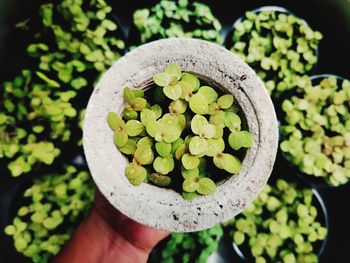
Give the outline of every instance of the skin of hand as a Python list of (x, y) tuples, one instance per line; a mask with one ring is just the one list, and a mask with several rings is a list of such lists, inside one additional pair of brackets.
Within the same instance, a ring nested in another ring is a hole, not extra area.
[(95, 196), (95, 201), (92, 209), (89, 215), (80, 225), (70, 240), (59, 254), (54, 258), (52, 262), (57, 263), (72, 263), (76, 262), (93, 263), (107, 263), (111, 262), (126, 263), (138, 263), (147, 262), (149, 254), (155, 245), (161, 240), (168, 236), (168, 232), (163, 231), (151, 228), (141, 224), (129, 218), (114, 208), (100, 192), (97, 188)]

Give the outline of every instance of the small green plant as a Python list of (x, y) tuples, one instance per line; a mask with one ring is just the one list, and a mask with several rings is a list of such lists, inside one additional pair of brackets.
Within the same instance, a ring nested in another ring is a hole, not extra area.
[(309, 263), (318, 262), (318, 257), (315, 250), (316, 243), (325, 239), (327, 234), (327, 230), (317, 218), (319, 212), (314, 205), (313, 200), (314, 196), (311, 189), (306, 188), (304, 189), (296, 188), (296, 184), (287, 182), (283, 179), (279, 179), (275, 186), (266, 185), (263, 190), (255, 201), (245, 209), (242, 213), (232, 220), (231, 225), (233, 229), (231, 236), (236, 244), (244, 253), (248, 253), (244, 249), (248, 249), (249, 256), (252, 255), (257, 263), (271, 262), (278, 262), (291, 263), (304, 262)]
[(283, 101), (282, 108), (285, 113), (285, 117), (282, 123), (281, 130), (283, 140), (280, 147), (290, 161), (299, 168), (300, 171), (306, 174), (322, 178), (328, 183), (335, 186), (343, 184), (349, 181), (350, 177), (350, 111), (349, 107), (350, 95), (350, 80), (337, 81), (336, 77), (325, 77), (316, 85), (312, 85), (310, 80), (304, 90), (297, 93), (289, 99)]
[(305, 81), (304, 75), (310, 72), (317, 62), (317, 54), (318, 44), (322, 37), (321, 33), (317, 31), (313, 31), (304, 21), (294, 15), (277, 11), (266, 11), (247, 12), (244, 18), (234, 26), (232, 38), (233, 46), (229, 48), (243, 58), (257, 73), (264, 82), (269, 93), (274, 97), (278, 97), (283, 91), (298, 87), (303, 88)]
[(40, 6), (40, 21), (21, 23), (17, 27), (34, 28), (39, 32), (30, 32), (34, 36), (26, 51), (33, 59), (34, 70), (25, 70), (12, 81), (3, 82), (0, 97), (0, 102), (3, 106), (0, 111), (0, 158), (7, 166), (12, 176), (18, 176), (29, 172), (37, 165), (42, 164), (51, 165), (72, 138), (78, 137), (79, 131), (77, 123), (79, 118), (78, 112), (85, 107), (87, 100), (96, 80), (102, 72), (121, 56), (124, 49), (124, 42), (116, 37), (119, 29), (115, 23), (109, 18), (111, 9), (103, 0), (95, 1), (75, 1), (63, 0), (59, 4), (47, 3)]
[[(173, 182), (181, 182), (185, 199), (192, 199), (198, 193), (203, 195), (211, 194), (216, 190), (216, 186), (206, 167), (210, 165), (220, 170), (220, 180), (224, 179), (226, 175), (239, 174), (242, 161), (237, 156), (237, 151), (243, 148), (250, 148), (253, 144), (253, 137), (249, 132), (243, 130), (240, 116), (236, 114), (239, 108), (232, 94), (224, 94), (205, 84), (201, 85), (200, 81), (195, 75), (181, 71), (180, 67), (174, 63), (166, 67), (165, 71), (154, 75), (153, 80), (156, 85), (154, 89), (154, 100), (163, 99), (161, 106), (157, 104), (152, 105), (144, 98), (145, 94), (142, 90), (135, 90), (125, 87), (124, 92), (124, 98), (127, 103), (123, 115), (124, 120), (116, 113), (110, 112), (107, 117), (110, 128), (114, 131), (113, 140), (118, 149), (126, 155), (130, 156), (130, 161), (125, 170), (126, 176), (133, 185), (139, 185), (143, 182), (149, 181), (156, 185), (164, 187), (170, 186)], [(231, 145), (231, 150), (227, 148), (225, 153), (225, 144)], [(181, 173), (183, 175), (180, 181), (177, 175)]]
[(70, 165), (65, 167), (64, 173), (60, 174), (56, 173), (43, 175), (35, 179), (33, 185), (24, 192), (24, 196), (25, 200), (23, 204), (28, 203), (28, 205), (23, 205), (18, 209), (17, 214), (12, 223), (5, 228), (5, 233), (13, 237), (16, 250), (25, 256), (31, 258), (33, 262), (47, 262), (51, 257), (59, 252), (61, 248), (69, 239), (73, 233), (74, 229), (82, 218), (86, 215), (92, 203), (94, 190), (94, 186), (88, 172), (79, 170), (73, 166)]
[(55, 92), (53, 97), (49, 96), (50, 92), (45, 84), (36, 76), (32, 76), (31, 72), (27, 70), (23, 70), (22, 75), (18, 76), (11, 82), (5, 82), (3, 85), (4, 90), (2, 96), (4, 103), (4, 107), (0, 114), (0, 133), (1, 137), (0, 150), (0, 158), (8, 161), (8, 168), (13, 176), (17, 176), (30, 171), (35, 164), (42, 163), (48, 165), (52, 164), (54, 159), (60, 154), (60, 149), (56, 147), (58, 141), (63, 142), (69, 140), (71, 133), (67, 126), (72, 124), (77, 111), (71, 105), (70, 100), (76, 92), (68, 91), (59, 93)]
[(214, 42), (221, 43), (221, 37), (219, 32), (221, 28), (220, 22), (216, 19), (207, 5), (197, 2), (190, 2), (187, 0), (176, 0), (178, 1), (161, 0), (158, 4), (148, 9), (142, 9), (136, 10), (133, 17), (134, 19), (134, 24), (139, 32), (140, 43), (144, 43), (163, 38), (180, 37), (191, 37), (198, 38)]
[(223, 235), (223, 229), (219, 224), (209, 229), (192, 233), (174, 233), (168, 238), (164, 241), (159, 244), (152, 252), (150, 256), (149, 262), (164, 263), (203, 263), (207, 262), (208, 257), (217, 250), (218, 246), (218, 241)]

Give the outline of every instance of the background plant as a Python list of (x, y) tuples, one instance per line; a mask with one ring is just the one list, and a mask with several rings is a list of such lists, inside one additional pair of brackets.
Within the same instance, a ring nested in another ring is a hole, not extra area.
[(281, 131), (283, 140), (280, 146), (282, 150), (293, 164), (297, 165), (300, 171), (309, 175), (323, 178), (326, 182), (336, 186), (346, 183), (350, 177), (350, 111), (349, 107), (350, 95), (350, 84), (349, 80), (338, 80), (334, 77), (325, 77), (316, 85), (313, 86), (310, 79), (304, 90), (300, 91), (294, 96), (283, 101), (282, 108), (285, 114), (285, 117), (281, 127)]
[(314, 196), (311, 189), (306, 188), (302, 189), (297, 187), (295, 183), (289, 183), (282, 179), (278, 179), (275, 186), (266, 185), (256, 200), (250, 205), (239, 215), (234, 218), (231, 223), (233, 240), (242, 250), (247, 257), (247, 251), (254, 258), (256, 263), (271, 262), (283, 262), (287, 263), (300, 262), (318, 262), (316, 247), (317, 242), (324, 240), (327, 234), (327, 229), (323, 226), (318, 216), (319, 212), (313, 202)]
[(12, 224), (7, 226), (5, 229), (6, 234), (13, 236), (15, 247), (17, 251), (30, 258), (35, 262), (47, 262), (49, 258), (58, 253), (63, 245), (68, 241), (78, 223), (86, 214), (90, 208), (93, 200), (94, 186), (88, 172), (77, 168), (71, 165), (67, 165), (62, 173), (49, 173), (36, 178), (32, 186), (25, 191), (23, 205), (18, 209), (17, 214), (14, 218)]
[(140, 43), (144, 43), (163, 38), (176, 37), (191, 37), (198, 38), (214, 42), (221, 43), (221, 37), (219, 32), (221, 28), (220, 22), (216, 19), (207, 5), (198, 2), (194, 2), (186, 0), (178, 0), (174, 1), (166, 0), (162, 0), (157, 4), (150, 8), (139, 9), (135, 11), (133, 16), (134, 20), (134, 24), (139, 34), (137, 42)]
[(210, 255), (217, 250), (218, 246), (218, 241), (223, 235), (223, 229), (219, 224), (207, 230), (204, 230), (199, 232), (187, 233), (173, 233), (170, 237), (158, 244), (152, 252), (150, 256), (149, 262), (173, 263), (178, 262), (187, 263), (191, 262), (196, 263), (202, 263), (206, 262)]
[(78, 127), (78, 113), (86, 104), (95, 82), (101, 73), (120, 57), (125, 47), (123, 41), (117, 37), (119, 30), (116, 24), (109, 18), (111, 9), (103, 0), (95, 1), (77, 1), (63, 0), (59, 4), (47, 3), (40, 6), (40, 21), (32, 20), (27, 20), (17, 26), (30, 30), (35, 29), (37, 33), (31, 32), (33, 38), (27, 48), (28, 53), (33, 59), (33, 70), (25, 70), (12, 81), (3, 83), (0, 102), (3, 106), (0, 115), (0, 129), (1, 135), (0, 158), (4, 160), (13, 176), (17, 176), (30, 171), (35, 164), (43, 163), (49, 165), (58, 157), (64, 145), (71, 140), (76, 140), (80, 135)]
[(257, 73), (264, 82), (269, 93), (274, 97), (278, 97), (283, 91), (298, 87), (302, 89), (307, 81), (304, 75), (311, 72), (317, 61), (318, 43), (322, 39), (322, 35), (319, 31), (314, 31), (307, 25), (305, 21), (291, 14), (277, 11), (269, 11), (265, 11), (247, 12), (240, 22), (234, 24), (232, 39), (233, 45), (229, 48), (240, 55)]

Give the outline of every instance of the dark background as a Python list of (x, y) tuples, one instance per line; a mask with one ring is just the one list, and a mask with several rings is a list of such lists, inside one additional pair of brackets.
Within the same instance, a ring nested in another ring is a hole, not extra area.
[[(245, 11), (266, 5), (278, 5), (286, 8), (296, 15), (306, 20), (312, 28), (318, 30), (323, 34), (324, 38), (321, 42), (319, 50), (319, 61), (315, 70), (314, 74), (331, 73), (350, 79), (350, 0), (293, 0), (277, 1), (243, 0), (225, 1), (221, 0), (211, 1), (199, 1), (210, 5), (215, 16), (219, 19), (223, 26), (223, 35), (228, 30), (236, 19), (243, 15)], [(37, 8), (41, 1), (0, 0), (0, 81), (9, 80), (27, 65), (25, 49), (26, 45), (26, 36), (22, 34), (12, 28), (13, 23), (23, 20), (27, 15), (36, 14)], [(326, 205), (328, 211), (330, 226), (326, 249), (321, 257), (321, 262), (330, 262), (343, 263), (350, 262), (350, 215), (349, 211), (350, 205), (350, 184), (336, 188), (324, 187), (317, 187)], [(25, 176), (18, 178), (12, 178), (0, 171), (0, 262), (27, 262), (24, 258), (15, 252), (12, 239), (4, 235), (3, 230), (5, 226), (11, 222), (20, 201), (19, 197), (30, 183), (30, 179)], [(123, 28), (125, 35), (129, 33), (129, 28), (132, 23), (132, 14), (135, 9), (153, 5), (159, 1), (143, 1), (131, 0), (125, 1), (107, 0), (113, 7), (114, 13)], [(295, 172), (282, 160), (281, 154), (278, 155), (273, 177), (283, 177)], [(232, 255), (231, 249), (226, 243), (226, 253), (230, 254), (230, 261), (236, 261), (237, 256)]]

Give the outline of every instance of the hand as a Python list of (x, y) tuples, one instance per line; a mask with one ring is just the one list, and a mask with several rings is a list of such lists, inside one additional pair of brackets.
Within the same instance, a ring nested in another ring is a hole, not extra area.
[(80, 225), (71, 239), (57, 257), (52, 261), (56, 263), (77, 262), (116, 262), (120, 263), (135, 262), (146, 262), (153, 247), (161, 240), (170, 234), (164, 231), (154, 229), (143, 225), (127, 217), (113, 207), (105, 198), (97, 188), (96, 191), (94, 205), (88, 217)]

